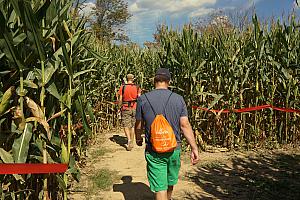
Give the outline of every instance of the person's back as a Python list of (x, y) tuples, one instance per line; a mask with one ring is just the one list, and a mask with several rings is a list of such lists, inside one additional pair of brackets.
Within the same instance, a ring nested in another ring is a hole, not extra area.
[[(187, 111), (185, 103), (181, 96), (167, 89), (156, 89), (152, 91), (145, 94), (140, 97), (141, 107), (140, 107), (143, 111), (143, 118), (145, 122), (146, 138), (145, 136), (147, 146), (147, 150), (150, 151), (152, 147), (150, 140), (150, 128), (153, 121), (156, 116), (151, 107), (152, 106), (157, 114), (164, 114), (164, 116), (172, 127), (176, 137), (177, 143), (179, 149), (181, 144), (180, 127), (180, 117), (187, 116)], [(139, 113), (139, 111), (136, 112)], [(150, 104), (151, 101), (151, 106)]]
[(120, 87), (119, 91), (119, 95), (122, 96), (122, 110), (125, 110), (136, 109), (136, 101), (140, 93), (140, 90), (138, 86), (132, 83), (128, 84), (126, 84)]
[(141, 91), (139, 87), (134, 84), (134, 75), (128, 73), (127, 78), (127, 84), (123, 85), (119, 88), (118, 95), (119, 105), (121, 108), (122, 125), (124, 129), (124, 131), (128, 141), (127, 146), (127, 150), (131, 151), (133, 147), (134, 133), (135, 115), (136, 111), (135, 111), (137, 103), (136, 104), (137, 99), (140, 95)]
[[(191, 157), (192, 164), (196, 164), (198, 161), (198, 150), (193, 133), (192, 129), (188, 120), (186, 104), (181, 96), (168, 90), (168, 88), (171, 76), (169, 70), (164, 68), (162, 68), (157, 70), (154, 80), (155, 90), (152, 91), (143, 95), (138, 98), (136, 113), (136, 122), (135, 126), (136, 140), (137, 145), (141, 146), (143, 142), (141, 135), (143, 128), (143, 122), (145, 122), (146, 137), (145, 137), (147, 145), (145, 153), (145, 157), (147, 162), (147, 175), (151, 190), (156, 193), (156, 200), (167, 200), (171, 199), (173, 188), (173, 186), (177, 184), (180, 166), (180, 148), (181, 140), (180, 136), (181, 130), (190, 145), (192, 150)], [(167, 141), (174, 141), (174, 133), (177, 141), (177, 145)], [(156, 148), (156, 144), (161, 144), (160, 148)], [(165, 149), (167, 151), (159, 151)], [(169, 148), (163, 148), (167, 146)]]

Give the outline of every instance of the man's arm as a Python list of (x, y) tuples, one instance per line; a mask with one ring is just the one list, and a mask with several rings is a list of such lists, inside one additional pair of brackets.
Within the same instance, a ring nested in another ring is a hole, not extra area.
[(119, 95), (118, 104), (120, 108), (121, 108), (121, 107), (123, 103), (122, 101), (123, 97), (122, 95)]
[(117, 99), (119, 107), (120, 109), (122, 105), (123, 94), (122, 96), (122, 93), (123, 87), (121, 86), (118, 91), (117, 94)]
[(142, 146), (143, 142), (143, 140), (141, 136), (143, 132), (143, 124), (142, 107), (142, 101), (140, 96), (137, 100), (136, 114), (135, 118), (136, 117), (135, 129), (136, 143), (138, 146)]
[(138, 146), (142, 146), (143, 142), (143, 138), (141, 136), (143, 132), (142, 120), (136, 120), (135, 127), (135, 133), (136, 143)]
[(180, 117), (180, 123), (181, 129), (183, 132), (184, 137), (186, 138), (188, 142), (191, 147), (191, 161), (193, 165), (198, 163), (199, 159), (199, 156), (197, 144), (196, 145), (195, 139), (192, 128), (190, 124), (187, 116), (184, 116)]
[(142, 93), (142, 92), (141, 88), (138, 88), (138, 97), (140, 97)]

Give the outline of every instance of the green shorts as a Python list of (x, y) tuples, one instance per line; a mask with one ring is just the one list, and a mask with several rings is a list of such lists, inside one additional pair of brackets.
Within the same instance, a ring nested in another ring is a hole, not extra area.
[(136, 110), (134, 109), (130, 109), (132, 110), (123, 110), (121, 114), (122, 118), (122, 126), (125, 128), (133, 128), (135, 125), (135, 120), (136, 122), (135, 118)]
[(180, 159), (180, 155), (181, 149), (177, 149), (173, 151), (175, 152), (165, 153), (145, 152), (145, 156), (147, 163), (147, 173), (148, 179), (150, 186), (151, 191), (156, 192), (163, 191), (168, 189), (168, 186), (172, 186), (176, 184), (177, 184), (178, 180), (179, 171), (181, 163)]

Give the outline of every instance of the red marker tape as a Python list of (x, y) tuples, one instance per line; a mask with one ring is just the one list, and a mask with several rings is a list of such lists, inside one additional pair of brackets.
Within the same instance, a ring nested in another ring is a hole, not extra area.
[(12, 163), (10, 164), (0, 164), (0, 174), (39, 174), (58, 173), (63, 173), (67, 170), (68, 166), (67, 164), (43, 164), (39, 163), (35, 164), (31, 163)]
[(191, 107), (194, 109), (206, 111), (218, 113), (220, 112), (223, 113), (227, 113), (234, 112), (239, 113), (255, 111), (261, 110), (269, 108), (271, 108), (271, 109), (283, 112), (296, 113), (300, 113), (300, 110), (293, 109), (289, 108), (281, 108), (270, 105), (263, 105), (259, 106), (251, 107), (247, 108), (235, 109), (230, 110), (226, 109), (222, 110), (217, 110), (205, 108), (194, 106)]

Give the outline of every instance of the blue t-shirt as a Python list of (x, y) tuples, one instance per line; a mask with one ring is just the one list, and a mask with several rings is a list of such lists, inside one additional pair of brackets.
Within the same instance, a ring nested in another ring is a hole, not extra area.
[[(165, 106), (165, 117), (169, 123), (172, 127), (175, 134), (178, 145), (179, 148), (181, 143), (180, 126), (180, 117), (188, 116), (186, 104), (185, 103), (183, 97), (175, 93), (173, 93), (167, 89), (156, 89), (152, 91), (140, 96), (137, 101), (136, 120), (143, 120), (145, 123), (145, 137), (147, 148), (151, 147), (150, 138), (150, 128), (153, 121), (155, 117), (155, 115), (150, 105), (145, 96), (146, 95), (152, 106), (156, 114), (164, 114), (163, 110)], [(166, 103), (169, 97), (170, 98), (167, 104)]]

